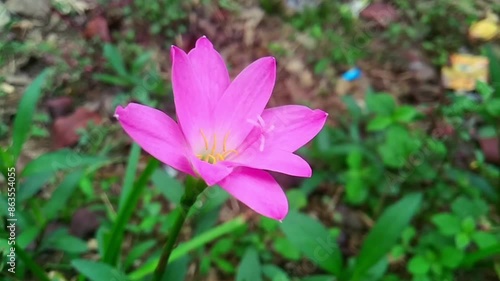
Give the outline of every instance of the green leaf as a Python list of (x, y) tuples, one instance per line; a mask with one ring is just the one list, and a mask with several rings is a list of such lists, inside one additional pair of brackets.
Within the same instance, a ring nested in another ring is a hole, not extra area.
[(458, 233), (455, 237), (455, 243), (457, 247), (457, 248), (461, 249), (465, 249), (469, 244), (470, 242), (470, 238), (468, 234), (464, 233)]
[(486, 214), (489, 208), (485, 201), (478, 198), (474, 199), (470, 199), (464, 196), (460, 196), (452, 203), (451, 208), (454, 214), (461, 218), (466, 218), (470, 216), (477, 219)]
[(401, 245), (395, 245), (397, 246), (393, 247), (390, 253), (392, 260), (399, 260), (403, 258), (406, 252), (405, 248)]
[(494, 245), (469, 254), (465, 256), (464, 261), (463, 259), (462, 265), (467, 266), (469, 267), (474, 265), (478, 262), (482, 260), (487, 259), (491, 257), (496, 256), (500, 254), (500, 243), (498, 243)]
[(312, 177), (305, 179), (300, 186), (300, 190), (307, 196), (311, 194), (317, 187), (329, 177), (329, 173), (324, 172), (317, 170), (313, 173)]
[(359, 171), (355, 170), (348, 171), (347, 178), (345, 187), (346, 193), (346, 198), (347, 202), (353, 204), (358, 205), (364, 202), (368, 195), (368, 187), (362, 175)]
[(269, 265), (265, 265), (262, 267), (262, 271), (265, 277), (266, 277), (271, 281), (290, 281), (290, 278), (286, 272), (282, 269), (274, 265), (267, 264)]
[(122, 190), (119, 199), (118, 210), (124, 208), (124, 204), (130, 193), (134, 182), (140, 155), (141, 149), (137, 143), (133, 143), (131, 147), (124, 177), (123, 180)]
[(161, 280), (166, 281), (182, 281), (186, 280), (188, 269), (190, 259), (189, 256), (185, 256), (181, 258), (180, 258), (174, 262), (171, 263), (166, 269), (165, 273), (162, 278)]
[(495, 92), (495, 96), (499, 96), (500, 94), (500, 59), (495, 56), (492, 46), (489, 44), (484, 47), (483, 52), (488, 57), (489, 63), (489, 69), (491, 80), (492, 87), (494, 88)]
[(351, 149), (353, 150), (349, 151), (347, 158), (347, 163), (348, 167), (352, 170), (359, 170), (362, 168), (363, 152), (362, 153), (361, 149)]
[(494, 89), (487, 84), (486, 82), (478, 80), (477, 82), (476, 80), (476, 89), (478, 93), (482, 96), (485, 101), (487, 101), (490, 99), (494, 92)]
[[(191, 251), (195, 249), (199, 248), (209, 243), (222, 236), (235, 231), (245, 226), (245, 221), (242, 217), (238, 217), (234, 219), (211, 229), (193, 238), (187, 242), (182, 243), (174, 249), (171, 255), (169, 260), (169, 264), (182, 257), (186, 255)], [(133, 272), (129, 274), (130, 280), (143, 280), (145, 276), (146, 276), (154, 272), (159, 260), (159, 257), (157, 257), (152, 259), (144, 264), (139, 268)]]
[(156, 189), (158, 189), (162, 195), (172, 203), (179, 204), (182, 196), (184, 192), (184, 188), (180, 182), (176, 179), (169, 175), (167, 173), (164, 169), (158, 169), (153, 173), (152, 177), (152, 181)]
[(90, 261), (82, 259), (78, 259), (71, 261), (72, 266), (79, 272), (84, 276), (92, 281), (127, 281), (129, 280), (125, 274), (114, 268), (108, 265), (103, 263)]
[(486, 111), (492, 116), (496, 117), (500, 116), (500, 98), (490, 99), (486, 104)]
[(157, 241), (151, 239), (134, 246), (127, 255), (125, 260), (124, 263), (124, 267), (127, 268), (133, 265), (134, 262), (139, 259), (153, 248), (157, 243)]
[(333, 274), (340, 274), (342, 267), (342, 257), (335, 238), (322, 224), (306, 215), (297, 212), (292, 210), (280, 226), (287, 239), (309, 259), (323, 269)]
[(472, 240), (477, 244), (480, 249), (484, 249), (495, 245), (498, 241), (497, 237), (494, 234), (480, 231), (481, 232), (475, 232), (472, 237)]
[(276, 238), (273, 244), (273, 247), (279, 254), (287, 259), (295, 261), (299, 260), (301, 256), (300, 251), (295, 248), (290, 242), (289, 240), (279, 237), (277, 238)]
[(307, 198), (306, 196), (301, 190), (297, 189), (291, 189), (286, 192), (286, 196), (288, 199), (289, 203), (289, 207), (290, 209), (299, 210), (307, 206)]
[(24, 231), (16, 237), (16, 245), (21, 247), (26, 248), (39, 236), (42, 229), (40, 226), (36, 225), (32, 225), (27, 228), (22, 230)]
[(418, 151), (421, 146), (421, 141), (410, 134), (409, 130), (402, 126), (398, 126), (394, 125), (387, 129), (385, 138), (385, 142), (381, 145), (377, 149), (384, 162), (384, 164), (392, 168), (402, 168), (404, 165), (409, 163), (409, 157), (413, 154)]
[(51, 281), (51, 280), (46, 274), (44, 269), (40, 267), (24, 249), (18, 245), (13, 246), (15, 247), (16, 257), (25, 264), (28, 269), (32, 272), (34, 276), (36, 276), (37, 280), (44, 281)]
[(259, 259), (258, 253), (254, 247), (248, 247), (244, 254), (237, 270), (236, 277), (236, 281), (262, 281), (261, 269), (261, 265)]
[(213, 261), (218, 268), (222, 271), (227, 274), (231, 274), (233, 275), (235, 271), (235, 266), (230, 262), (222, 258), (216, 257), (215, 258), (214, 256)]
[(53, 249), (72, 254), (80, 254), (84, 253), (88, 251), (87, 243), (84, 241), (78, 238), (68, 234), (66, 230), (62, 230), (60, 231), (56, 231), (51, 234), (44, 242), (45, 247), (49, 249)]
[(402, 241), (404, 245), (408, 246), (413, 238), (416, 236), (416, 232), (415, 228), (410, 226), (411, 227), (407, 227), (403, 232), (402, 237)]
[(111, 232), (108, 237), (107, 246), (103, 259), (103, 261), (109, 264), (115, 264), (118, 260), (126, 226), (133, 213), (136, 208), (143, 191), (148, 183), (152, 173), (156, 170), (159, 165), (158, 159), (150, 159), (146, 167), (134, 185), (132, 191), (126, 199), (124, 204), (124, 208), (120, 209), (117, 215), (117, 217), (113, 225)]
[(40, 191), (40, 189), (55, 175), (50, 172), (43, 172), (24, 178), (24, 181), (19, 184), (19, 188), (17, 190), (16, 201), (23, 202), (28, 199), (31, 198)]
[(34, 113), (39, 100), (42, 94), (43, 85), (46, 80), (48, 74), (48, 70), (44, 70), (41, 74), (39, 74), (31, 84), (27, 88), (21, 98), (17, 111), (13, 127), (13, 133), (11, 151), (15, 162), (16, 162), (21, 152), (23, 146), (29, 135)]
[(422, 194), (417, 193), (407, 195), (397, 202), (390, 206), (385, 210), (377, 221), (374, 226), (365, 239), (363, 243), (353, 271), (353, 280), (359, 280), (381, 259), (388, 253), (397, 242), (405, 228), (409, 225), (411, 220), (418, 210), (422, 200)]
[(352, 95), (346, 95), (341, 98), (343, 102), (346, 106), (349, 113), (350, 118), (351, 117), (356, 121), (360, 119), (362, 115), (362, 111), (358, 104)]
[(455, 248), (451, 247), (444, 247), (440, 249), (440, 264), (441, 264), (446, 267), (453, 269), (458, 267), (462, 261), (464, 257), (464, 252)]
[(476, 228), (476, 224), (473, 218), (471, 217), (466, 217), (466, 218), (462, 220), (461, 226), (462, 230), (466, 233), (473, 233)]
[(452, 214), (447, 213), (443, 213), (441, 214), (437, 214), (433, 216), (431, 220), (436, 226), (441, 234), (448, 236), (452, 236), (460, 232), (461, 230), (461, 224), (460, 219), (456, 216)]
[(423, 256), (419, 255), (415, 256), (409, 261), (408, 266), (408, 271), (415, 275), (424, 275), (428, 272), (430, 268), (430, 264), (429, 263)]
[(152, 56), (152, 53), (148, 52), (145, 52), (135, 59), (132, 64), (132, 72), (135, 73), (139, 74), (140, 72), (146, 65), (150, 60)]
[(336, 281), (336, 279), (334, 277), (326, 275), (314, 275), (316, 276), (311, 276), (305, 277), (299, 280), (302, 281)]
[(396, 109), (393, 115), (394, 120), (399, 121), (397, 122), (407, 123), (413, 121), (414, 119), (418, 114), (419, 112), (412, 106), (404, 105), (397, 108)]
[(260, 216), (260, 221), (259, 226), (264, 230), (269, 233), (273, 232), (279, 228), (279, 222), (275, 220), (262, 216)]
[(107, 236), (110, 232), (109, 226), (108, 225), (102, 224), (98, 229), (95, 236), (96, 236), (98, 251), (99, 256), (103, 257), (107, 248), (108, 244), (106, 240), (106, 234)]
[(104, 45), (104, 56), (110, 64), (112, 66), (113, 70), (117, 72), (119, 75), (124, 76), (128, 76), (127, 72), (123, 58), (119, 50), (119, 49), (112, 45), (108, 43)]
[(395, 107), (395, 101), (393, 97), (391, 95), (383, 93), (378, 93), (380, 94), (367, 94), (366, 97), (366, 104), (368, 109), (372, 112), (381, 115), (389, 116), (393, 114)]
[(56, 217), (61, 210), (67, 207), (67, 202), (71, 196), (78, 186), (80, 180), (84, 174), (84, 170), (78, 170), (68, 174), (57, 188), (52, 195), (50, 199), (43, 208), (42, 211), (44, 215), (45, 220), (49, 221)]
[[(201, 211), (195, 215), (193, 217), (193, 221), (194, 225), (193, 230), (193, 235), (198, 235), (216, 226), (218, 222), (220, 211), (221, 213), (222, 206), (223, 205), (208, 209), (200, 209)], [(213, 188), (215, 187), (210, 187)]]
[(492, 125), (484, 125), (480, 127), (478, 131), (478, 134), (480, 138), (492, 138), (496, 137), (496, 128)]
[(223, 238), (225, 239), (221, 239), (215, 243), (211, 250), (211, 255), (216, 256), (220, 256), (228, 253), (233, 249), (234, 245), (234, 240), (230, 238)]
[(367, 130), (370, 131), (379, 131), (384, 129), (391, 125), (393, 121), (392, 120), (391, 118), (392, 117), (380, 115), (382, 116), (377, 116), (373, 119), (371, 119), (367, 126)]
[[(194, 205), (190, 210), (188, 216), (202, 219), (205, 215), (209, 216), (209, 213), (216, 210), (219, 210), (222, 205), (229, 199), (229, 194), (223, 189), (216, 185), (205, 189), (200, 195)], [(206, 216), (205, 219), (209, 219)]]
[(69, 149), (64, 149), (53, 152), (50, 152), (42, 155), (28, 163), (25, 167), (21, 173), (22, 178), (40, 173), (54, 173), (58, 171), (64, 171), (86, 166), (107, 161), (107, 158), (103, 157), (93, 156), (81, 154)]

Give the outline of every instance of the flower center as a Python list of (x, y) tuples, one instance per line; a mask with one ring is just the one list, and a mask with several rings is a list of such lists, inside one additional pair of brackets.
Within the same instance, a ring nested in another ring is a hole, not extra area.
[(229, 132), (225, 134), (222, 143), (222, 147), (219, 147), (217, 141), (217, 136), (214, 132), (212, 142), (210, 145), (210, 141), (203, 132), (200, 128), (200, 133), (203, 139), (204, 145), (204, 151), (201, 153), (196, 155), (199, 159), (207, 162), (213, 164), (215, 164), (220, 161), (224, 161), (228, 156), (234, 153), (239, 153), (233, 149), (227, 149), (227, 141), (229, 136)]

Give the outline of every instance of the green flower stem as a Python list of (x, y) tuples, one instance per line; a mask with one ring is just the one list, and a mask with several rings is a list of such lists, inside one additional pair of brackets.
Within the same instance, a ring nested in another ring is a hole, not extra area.
[(164, 247), (163, 248), (162, 253), (154, 274), (153, 281), (160, 281), (166, 270), (167, 264), (182, 227), (188, 215), (189, 211), (196, 201), (198, 195), (202, 193), (207, 186), (203, 181), (190, 177), (189, 176), (186, 180), (185, 192), (181, 200), (180, 206), (178, 208), (180, 211), (168, 235), (168, 237)]

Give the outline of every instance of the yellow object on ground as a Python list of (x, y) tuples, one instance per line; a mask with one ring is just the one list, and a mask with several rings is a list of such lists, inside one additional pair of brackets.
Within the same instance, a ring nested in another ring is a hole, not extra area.
[(478, 39), (486, 41), (492, 40), (494, 38), (500, 35), (500, 28), (498, 16), (488, 11), (486, 18), (471, 25), (469, 29), (469, 36), (473, 39)]
[(486, 82), (488, 77), (488, 67), (489, 63), (488, 58), (481, 56), (477, 56), (465, 54), (454, 54), (450, 56), (451, 66), (442, 68), (442, 80), (444, 87), (458, 91), (471, 91), (475, 89), (477, 80)]

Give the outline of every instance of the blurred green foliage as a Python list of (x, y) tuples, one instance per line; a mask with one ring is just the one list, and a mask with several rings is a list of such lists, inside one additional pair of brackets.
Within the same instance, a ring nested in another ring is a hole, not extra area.
[[(446, 103), (436, 106), (399, 104), (390, 93), (368, 91), (361, 101), (347, 95), (342, 99), (348, 113), (334, 117), (338, 126), (325, 128), (309, 147), (299, 151), (313, 163), (314, 175), (287, 192), (290, 208), (289, 216), (281, 223), (262, 217), (252, 220), (239, 216), (220, 224), (219, 214), (228, 208), (228, 194), (218, 187), (206, 189), (189, 215), (190, 229), (172, 254), (172, 263), (163, 279), (170, 281), (185, 280), (191, 263), (197, 264), (197, 275), (204, 279), (215, 270), (223, 277), (240, 281), (309, 281), (488, 280), (499, 273), (500, 236), (498, 225), (499, 167), (487, 162), (476, 142), (477, 138), (500, 136), (500, 61), (489, 46), (482, 52), (490, 58), (491, 82), (478, 84), (477, 93), (464, 95), (448, 94)], [(82, 132), (77, 149), (64, 149), (46, 153), (28, 163), (17, 173), (16, 210), (18, 233), (16, 244), (17, 261), (16, 276), (17, 280), (65, 280), (69, 277), (97, 281), (122, 280), (146, 280), (152, 273), (158, 260), (161, 245), (178, 213), (171, 208), (180, 202), (184, 184), (155, 160), (141, 161), (141, 149), (133, 144), (128, 157), (122, 156), (123, 144), (113, 139), (114, 125), (103, 126), (92, 125)], [(325, 0), (319, 7), (285, 17), (296, 29), (308, 33), (325, 52), (319, 57), (310, 57), (318, 74), (329, 64), (353, 65), (368, 54), (364, 47), (374, 35), (366, 32), (344, 4)], [(446, 1), (437, 6), (428, 1), (421, 2), (393, 1), (412, 21), (393, 25), (382, 35), (390, 42), (422, 42), (437, 63), (441, 64), (449, 52), (459, 46), (457, 39), (463, 32), (462, 22), (469, 22), (477, 17), (476, 8), (470, 8), (467, 1)], [(155, 107), (172, 88), (162, 78), (151, 54), (138, 45), (120, 41), (113, 44), (96, 44), (106, 62), (104, 67), (92, 76), (95, 81), (121, 89), (114, 103), (120, 104), (133, 100)], [(9, 137), (10, 144), (0, 148), (0, 169), (7, 179), (7, 168), (15, 166), (25, 143), (31, 137), (46, 137), (47, 116), (36, 109), (59, 73), (69, 70), (69, 65), (44, 70), (23, 93)], [(171, 38), (182, 32), (187, 13), (180, 1), (151, 1), (134, 0), (130, 9), (124, 11), (125, 16), (147, 21), (151, 33)], [(74, 213), (83, 207), (99, 214), (99, 228), (89, 239), (78, 237), (67, 229)], [(1, 42), (0, 52), (9, 56), (34, 51), (33, 46), (16, 42)], [(455, 129), (449, 135), (437, 136), (427, 127), (442, 119)], [(7, 231), (0, 233), (0, 250), (6, 262), (9, 248)], [(354, 220), (352, 214), (365, 218), (367, 226), (354, 230), (346, 226)], [(7, 218), (8, 202), (3, 189), (0, 198), (0, 216)], [(106, 168), (124, 166), (124, 174), (107, 173)], [(271, 44), (270, 50), (284, 53), (288, 51), (277, 44)], [(464, 161), (460, 156), (466, 146), (473, 154)], [(84, 75), (75, 70), (73, 81)], [(58, 54), (51, 45), (45, 48), (53, 54)], [(478, 128), (478, 137), (471, 134), (472, 128)], [(63, 225), (49, 232), (55, 222)], [(90, 58), (85, 57), (81, 65), (88, 65)], [(451, 10), (459, 17), (446, 17)], [(7, 263), (1, 262), (2, 277)], [(354, 242), (354, 251), (345, 247)], [(6, 58), (0, 55), (0, 65)], [(7, 222), (2, 219), (2, 230)]]

